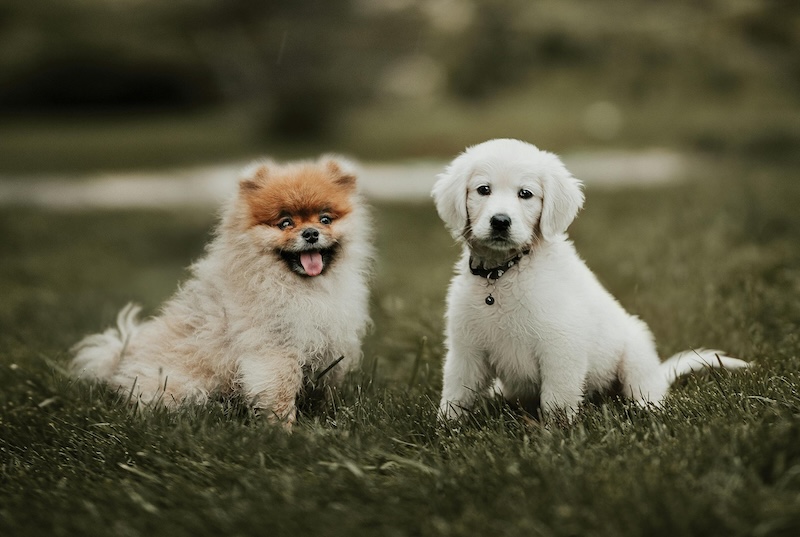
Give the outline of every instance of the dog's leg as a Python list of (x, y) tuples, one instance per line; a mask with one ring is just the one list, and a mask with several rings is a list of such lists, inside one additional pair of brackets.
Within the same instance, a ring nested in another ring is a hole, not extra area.
[(660, 405), (667, 392), (669, 384), (666, 376), (660, 368), (660, 360), (651, 338), (643, 332), (629, 339), (620, 362), (619, 375), (623, 395), (642, 406), (653, 405)]
[(213, 389), (211, 375), (197, 367), (193, 369), (173, 355), (155, 353), (148, 355), (139, 352), (130, 355), (121, 363), (116, 373), (109, 378), (109, 384), (119, 386), (121, 395), (129, 400), (147, 405), (163, 405), (169, 407), (176, 407), (184, 402), (200, 404), (204, 403)]
[(262, 412), (270, 422), (282, 424), (287, 430), (291, 429), (296, 417), (296, 398), (302, 386), (303, 375), (299, 360), (296, 355), (277, 352), (266, 355), (242, 357), (239, 362), (239, 380), (245, 397), (252, 401), (256, 410)]
[(477, 349), (455, 345), (448, 352), (444, 366), (442, 399), (440, 403), (439, 412), (440, 419), (456, 419), (466, 410), (470, 408), (478, 395), (487, 389), (489, 381), (489, 372), (484, 353)]
[(540, 406), (543, 417), (548, 420), (564, 418), (570, 423), (574, 417), (584, 397), (588, 360), (585, 356), (576, 356), (568, 346), (560, 347), (552, 344), (546, 356), (540, 356), (541, 393), (540, 398)]

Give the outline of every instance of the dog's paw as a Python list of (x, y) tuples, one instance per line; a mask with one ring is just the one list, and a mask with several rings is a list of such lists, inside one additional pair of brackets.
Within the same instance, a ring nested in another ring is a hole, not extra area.
[(575, 406), (542, 401), (540, 409), (542, 420), (547, 426), (562, 426), (567, 427), (573, 424), (578, 414), (578, 405)]
[(437, 417), (440, 424), (444, 424), (458, 419), (465, 413), (465, 408), (459, 405), (458, 403), (449, 401), (442, 401), (439, 406), (439, 410), (437, 414)]
[(297, 410), (296, 406), (293, 406), (287, 411), (279, 413), (273, 409), (260, 407), (257, 406), (252, 409), (255, 416), (262, 419), (271, 426), (280, 426), (286, 433), (291, 433), (292, 429), (297, 417)]

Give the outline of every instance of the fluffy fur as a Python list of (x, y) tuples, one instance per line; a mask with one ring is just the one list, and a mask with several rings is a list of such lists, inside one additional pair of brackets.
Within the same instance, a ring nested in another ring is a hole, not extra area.
[(313, 378), (341, 357), (345, 358), (322, 377), (326, 383), (335, 385), (361, 358), (360, 344), (369, 322), (367, 280), (372, 258), (369, 219), (356, 188), (356, 178), (350, 163), (331, 157), (317, 161), (279, 165), (272, 162), (256, 163), (243, 172), (237, 194), (227, 203), (213, 240), (207, 246), (206, 255), (191, 266), (191, 277), (164, 306), (159, 316), (137, 322), (138, 306), (128, 305), (118, 315), (116, 327), (87, 337), (75, 346), (72, 370), (77, 375), (104, 380), (139, 401), (173, 406), (183, 402), (203, 403), (213, 394), (239, 393), (265, 414), (290, 426), (296, 415), (296, 400), (305, 379)]
[[(672, 382), (680, 375), (705, 367), (745, 368), (746, 363), (712, 350), (685, 351), (661, 363), (648, 325), (622, 308), (579, 257), (565, 232), (583, 205), (582, 184), (571, 175), (556, 155), (519, 140), (497, 139), (470, 148), (456, 158), (438, 178), (432, 190), (438, 212), (452, 234), (464, 244), (463, 256), (457, 263), (447, 300), (446, 354), (440, 412), (444, 418), (455, 418), (496, 380), (496, 387), (508, 400), (538, 400), (543, 414), (573, 416), (586, 394), (615, 388), (640, 404), (660, 404)], [(494, 268), (520, 254), (522, 258), (496, 280), (472, 274), (471, 268)], [(484, 302), (491, 292), (494, 305)]]

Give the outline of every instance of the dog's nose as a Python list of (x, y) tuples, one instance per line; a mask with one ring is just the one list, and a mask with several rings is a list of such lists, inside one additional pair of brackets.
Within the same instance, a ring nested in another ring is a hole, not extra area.
[(302, 231), (301, 235), (304, 240), (309, 243), (312, 244), (317, 242), (319, 238), (319, 231), (314, 228), (307, 228)]
[(510, 217), (507, 215), (502, 213), (498, 213), (500, 214), (493, 215), (490, 220), (490, 225), (493, 230), (498, 231), (506, 231), (510, 227), (512, 222)]

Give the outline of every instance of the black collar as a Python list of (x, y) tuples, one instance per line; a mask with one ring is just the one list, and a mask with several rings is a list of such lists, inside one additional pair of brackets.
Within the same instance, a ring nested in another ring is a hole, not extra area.
[(530, 250), (529, 249), (521, 252), (512, 258), (500, 265), (489, 269), (480, 267), (473, 267), (473, 259), (470, 255), (469, 262), (469, 267), (472, 274), (478, 276), (492, 280), (496, 280), (503, 276), (505, 272), (518, 263), (523, 256), (529, 254)]

